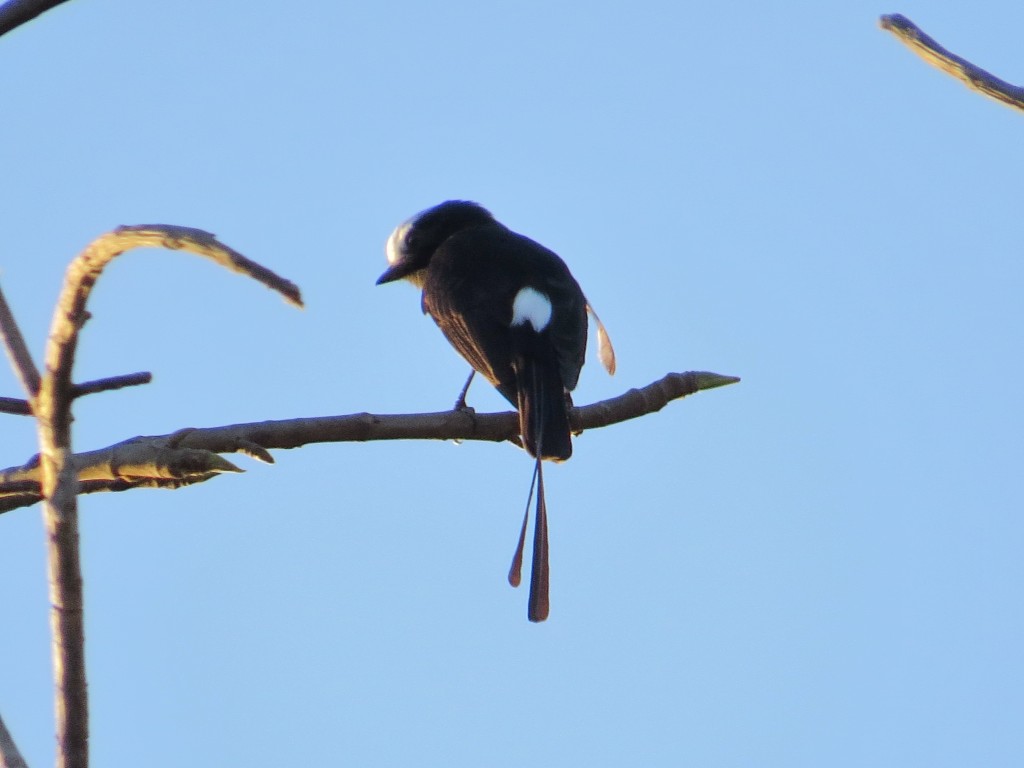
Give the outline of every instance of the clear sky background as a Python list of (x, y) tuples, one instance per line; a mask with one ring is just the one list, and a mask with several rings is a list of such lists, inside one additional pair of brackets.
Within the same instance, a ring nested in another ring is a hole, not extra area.
[[(981, 97), (921, 61), (876, 25), (879, 13), (903, 12), (951, 49), (1012, 82), (1024, 82), (1021, 3), (689, 3), (411, 2), (270, 4), (247, 2), (75, 0), (0, 40), (0, 280), (28, 339), (40, 356), (65, 264), (96, 236), (120, 224), (165, 223), (200, 227), (301, 285), (308, 309), (297, 312), (262, 287), (187, 254), (144, 250), (115, 261), (96, 289), (75, 372), (78, 380), (151, 369), (152, 385), (78, 401), (73, 441), (80, 451), (185, 427), (304, 416), (439, 411), (451, 405), (467, 371), (404, 284), (377, 288), (386, 236), (407, 216), (450, 197), (473, 199), (564, 257), (606, 323), (619, 353), (619, 374), (609, 379), (591, 354), (575, 396), (582, 405), (649, 383), (670, 371), (706, 370), (743, 377), (743, 383), (673, 403), (659, 414), (579, 436), (573, 460), (547, 472), (552, 568), (552, 618), (540, 626), (526, 621), (526, 593), (504, 583), (530, 478), (530, 459), (509, 444), (422, 442), (321, 445), (277, 454), (274, 467), (236, 458), (249, 471), (188, 489), (88, 496), (81, 500), (94, 764), (105, 766), (564, 766), (1007, 767), (1024, 765), (1024, 585), (1021, 196), (1023, 115)], [(43, 535), (38, 507), (0, 516), (0, 711), (33, 766), (50, 765), (54, 743)], [(0, 416), (0, 467), (21, 464), (37, 450), (29, 419)], [(469, 399), (479, 410), (505, 410), (502, 398), (478, 382)], [(0, 395), (20, 394), (14, 375), (0, 367)]]

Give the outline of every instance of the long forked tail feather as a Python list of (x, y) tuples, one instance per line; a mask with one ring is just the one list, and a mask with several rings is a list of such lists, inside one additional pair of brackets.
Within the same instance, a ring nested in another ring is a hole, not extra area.
[(535, 488), (537, 492), (528, 616), (531, 622), (542, 622), (549, 616), (549, 574), (548, 527), (542, 463), (543, 459), (564, 460), (571, 456), (572, 444), (568, 413), (568, 403), (558, 364), (552, 352), (535, 332), (524, 327), (519, 333), (514, 328), (514, 364), (517, 380), (517, 403), (524, 446), (535, 459), (534, 471), (517, 546), (508, 577), (510, 584), (517, 587), (521, 582), (521, 571), (530, 506)]
[[(516, 588), (521, 582), (521, 573), (530, 506), (536, 487), (537, 495), (530, 591), (528, 606), (528, 619), (533, 622), (542, 622), (549, 616), (549, 564), (547, 515), (543, 476), (542, 458), (545, 452), (545, 430), (541, 428), (547, 413), (546, 400), (542, 397), (534, 401), (535, 408), (529, 410), (529, 422), (534, 428), (531, 433), (537, 437), (534, 446), (535, 465), (519, 537), (508, 578), (511, 585)], [(534, 368), (532, 380), (536, 381), (537, 372)], [(564, 413), (564, 406), (559, 402), (559, 406)], [(527, 431), (523, 431), (525, 443)]]
[(508, 577), (508, 581), (512, 587), (518, 587), (521, 582), (521, 574), (526, 534), (529, 516), (530, 505), (532, 501), (537, 479), (537, 472), (538, 464), (534, 471), (529, 492), (518, 542), (509, 572)]
[(514, 588), (521, 584), (521, 572), (530, 507), (535, 487), (537, 491), (537, 504), (536, 508), (528, 615), (529, 620), (533, 622), (542, 622), (549, 616), (549, 574), (548, 531), (546, 506), (541, 459), (537, 457), (523, 520), (517, 545), (508, 577), (509, 582)]
[(547, 517), (541, 458), (537, 456), (536, 463), (537, 489), (537, 503), (535, 521), (534, 543), (530, 591), (528, 607), (528, 619), (533, 622), (545, 621), (549, 613), (549, 565)]

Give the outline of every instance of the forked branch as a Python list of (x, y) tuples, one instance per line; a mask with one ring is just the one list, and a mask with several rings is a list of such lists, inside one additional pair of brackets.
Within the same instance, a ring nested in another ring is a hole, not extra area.
[[(182, 250), (210, 258), (221, 265), (254, 278), (282, 294), (291, 303), (301, 306), (300, 294), (296, 286), (217, 241), (212, 234), (199, 230), (162, 224), (120, 228), (97, 239), (70, 264), (55, 311), (46, 348), (44, 374), (33, 376), (34, 366), (5, 302), (0, 301), (0, 328), (6, 348), (27, 392), (32, 413), (37, 418), (40, 444), (38, 490), (44, 501), (44, 519), (48, 535), (48, 565), (56, 697), (57, 765), (63, 768), (85, 768), (88, 764), (88, 712), (85, 675), (82, 584), (78, 542), (77, 503), (80, 473), (71, 453), (71, 404), (86, 388), (95, 391), (141, 381), (139, 375), (75, 387), (71, 379), (79, 332), (88, 316), (85, 308), (93, 287), (107, 264), (128, 249), (148, 246)], [(32, 496), (23, 484), (16, 497), (24, 499)]]

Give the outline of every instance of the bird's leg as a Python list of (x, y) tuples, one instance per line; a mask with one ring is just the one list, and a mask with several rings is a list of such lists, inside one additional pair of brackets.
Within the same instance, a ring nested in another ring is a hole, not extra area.
[(476, 371), (471, 369), (470, 374), (458, 397), (453, 410), (467, 410), (468, 408), (466, 401), (466, 395), (475, 375)]

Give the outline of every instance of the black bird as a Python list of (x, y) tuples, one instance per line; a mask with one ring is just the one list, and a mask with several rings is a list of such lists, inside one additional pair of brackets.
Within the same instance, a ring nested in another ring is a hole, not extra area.
[[(474, 202), (448, 201), (419, 213), (396, 228), (387, 241), (386, 251), (389, 267), (377, 281), (377, 285), (405, 278), (422, 290), (422, 310), (431, 316), (454, 348), (517, 409), (523, 446), (536, 460), (534, 473), (537, 495), (532, 574), (528, 615), (531, 621), (544, 621), (549, 613), (548, 587), (549, 581), (547, 521), (541, 460), (565, 461), (572, 455), (572, 438), (569, 420), (570, 392), (575, 388), (584, 362), (588, 311), (594, 316), (598, 331), (601, 360), (610, 374), (614, 372), (614, 354), (606, 333), (565, 263), (553, 251), (497, 222), (489, 211)], [(529, 509), (534, 487), (533, 483), (508, 581), (518, 587)], [(456, 407), (464, 407), (468, 380)]]

